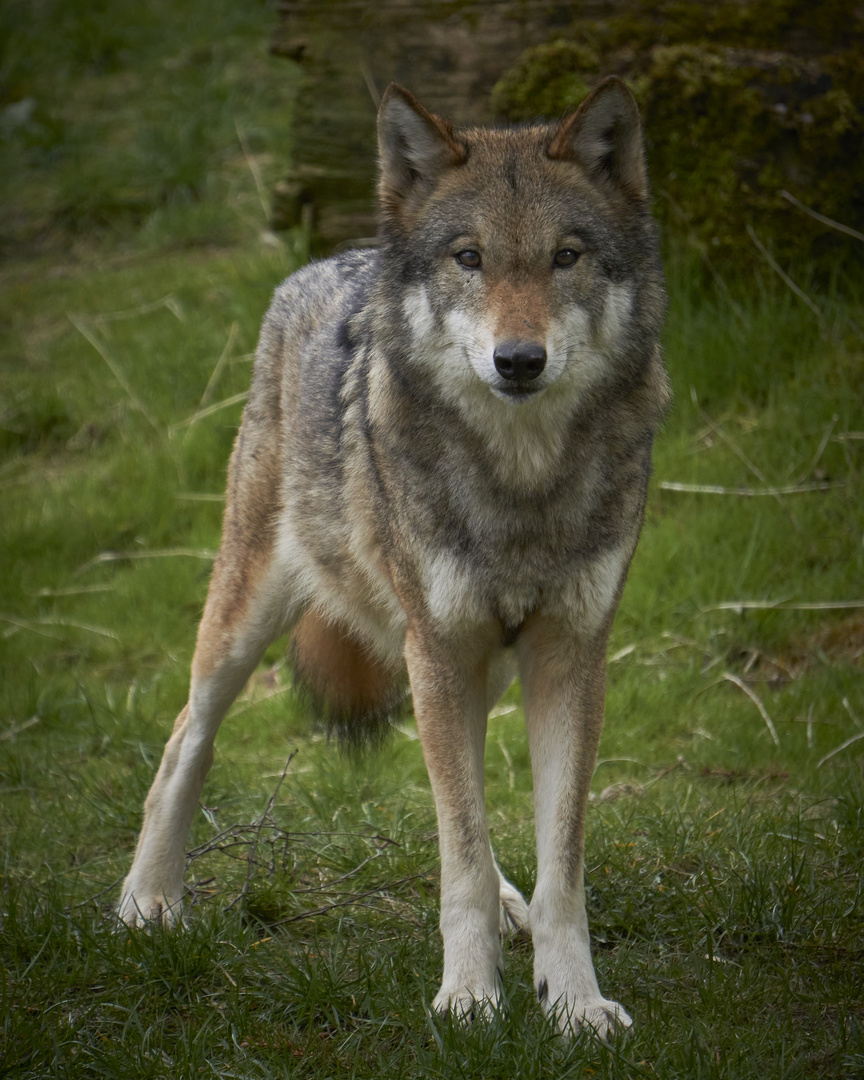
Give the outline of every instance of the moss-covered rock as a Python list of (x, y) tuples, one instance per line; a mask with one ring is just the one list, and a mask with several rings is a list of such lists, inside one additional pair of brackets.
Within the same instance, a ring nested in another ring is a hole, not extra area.
[[(574, 23), (568, 37), (528, 50), (495, 87), (492, 100), (499, 117), (513, 121), (560, 115), (579, 101), (589, 87), (608, 73), (623, 75), (634, 89), (642, 110), (657, 214), (669, 231), (680, 234), (704, 252), (741, 261), (758, 255), (745, 229), (749, 225), (781, 261), (827, 265), (841, 248), (852, 248), (855, 257), (864, 258), (864, 246), (806, 216), (780, 193), (786, 191), (817, 212), (864, 232), (864, 57), (859, 49), (837, 47), (860, 40), (860, 22), (851, 3), (838, 1), (818, 8), (821, 22), (803, 5), (791, 2), (721, 3), (710, 7), (693, 1), (673, 4), (646, 4), (636, 16)], [(803, 55), (802, 39), (812, 55)]]
[(503, 76), (493, 89), (491, 103), (495, 113), (515, 121), (528, 120), (536, 116), (550, 117), (560, 114), (569, 103), (577, 102), (586, 96), (592, 82), (601, 70), (600, 56), (588, 45), (574, 41), (558, 39), (528, 50), (514, 67)]

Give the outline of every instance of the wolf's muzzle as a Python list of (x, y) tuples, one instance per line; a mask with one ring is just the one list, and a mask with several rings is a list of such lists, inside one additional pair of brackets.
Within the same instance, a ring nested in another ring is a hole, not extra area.
[(542, 372), (546, 364), (547, 356), (545, 347), (538, 342), (526, 341), (505, 341), (494, 348), (493, 359), (496, 370), (503, 379), (516, 382), (526, 382), (536, 379)]

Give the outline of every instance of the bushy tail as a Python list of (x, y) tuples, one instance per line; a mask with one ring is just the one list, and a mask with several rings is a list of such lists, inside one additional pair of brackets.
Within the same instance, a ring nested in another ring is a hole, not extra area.
[(384, 663), (342, 625), (328, 621), (314, 612), (306, 612), (294, 628), (289, 645), (289, 659), (292, 665), (295, 685), (324, 723), (328, 731), (351, 748), (358, 748), (370, 742), (380, 742), (387, 732), (390, 720), (406, 699), (407, 677), (403, 665), (394, 666)]

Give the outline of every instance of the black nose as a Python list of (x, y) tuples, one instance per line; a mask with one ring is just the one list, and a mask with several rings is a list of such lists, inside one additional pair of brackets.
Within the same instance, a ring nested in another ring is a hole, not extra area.
[(496, 347), (493, 356), (496, 369), (503, 379), (514, 381), (528, 381), (536, 379), (542, 372), (546, 363), (547, 355), (544, 346), (537, 342), (525, 341), (505, 341)]

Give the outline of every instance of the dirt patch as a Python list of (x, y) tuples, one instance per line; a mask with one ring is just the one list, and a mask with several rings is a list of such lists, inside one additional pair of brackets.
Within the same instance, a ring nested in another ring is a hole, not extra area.
[(806, 635), (797, 635), (778, 650), (770, 652), (751, 647), (735, 652), (731, 658), (737, 664), (743, 663), (743, 675), (750, 681), (766, 682), (773, 686), (780, 686), (801, 677), (811, 667), (822, 664), (860, 664), (864, 655), (864, 615), (856, 614), (829, 626), (825, 625)]

